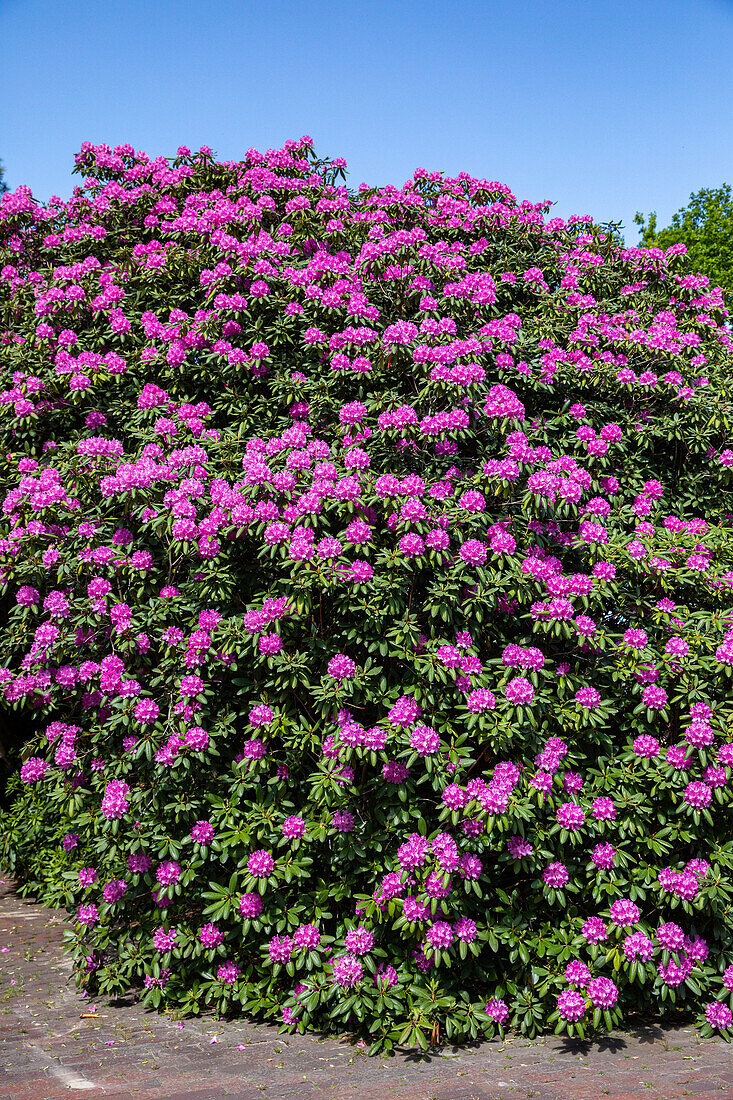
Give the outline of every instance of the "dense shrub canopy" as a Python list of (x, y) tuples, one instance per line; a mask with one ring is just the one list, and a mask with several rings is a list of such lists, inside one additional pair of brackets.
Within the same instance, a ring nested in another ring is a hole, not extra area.
[(195, 1011), (204, 1005), (281, 1018), (285, 1026), (360, 1031), (378, 1049), (473, 1037), (507, 1027), (583, 1032), (618, 1025), (629, 1011), (697, 1014), (704, 1029), (728, 1030), (733, 969), (732, 722), (731, 339), (721, 298), (687, 268), (681, 249), (624, 249), (587, 217), (545, 220), (550, 206), (519, 201), (500, 183), (419, 171), (401, 188), (344, 187), (343, 162), (318, 160), (308, 139), (220, 164), (207, 149), (154, 159), (132, 148), (84, 145), (76, 158), (84, 186), (41, 207), (20, 187), (0, 203), (0, 283), (2, 480), (0, 682), (7, 723), (30, 722), (3, 817), (5, 863), (32, 889), (76, 916), (69, 942), (79, 982), (101, 994), (139, 987), (148, 1003)]

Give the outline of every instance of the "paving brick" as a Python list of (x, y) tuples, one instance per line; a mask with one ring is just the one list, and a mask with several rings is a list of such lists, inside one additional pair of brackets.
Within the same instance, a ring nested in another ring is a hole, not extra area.
[(436, 1052), (423, 1059), (406, 1054), (370, 1059), (349, 1040), (279, 1035), (274, 1027), (241, 1020), (222, 1022), (209, 1017), (185, 1021), (181, 1028), (169, 1017), (151, 1014), (130, 998), (85, 1000), (74, 988), (69, 963), (60, 949), (65, 919), (51, 910), (19, 897), (9, 882), (0, 883), (0, 943), (11, 948), (0, 956), (0, 1100), (53, 1100), (70, 1095), (68, 1075), (93, 1084), (88, 1095), (106, 1100), (353, 1100), (604, 1100), (673, 1100), (733, 1097), (733, 1048), (719, 1040), (700, 1040), (693, 1029), (644, 1025), (631, 1032), (607, 1036), (594, 1045), (551, 1036), (533, 1040), (516, 1037), (475, 1044), (447, 1058)]

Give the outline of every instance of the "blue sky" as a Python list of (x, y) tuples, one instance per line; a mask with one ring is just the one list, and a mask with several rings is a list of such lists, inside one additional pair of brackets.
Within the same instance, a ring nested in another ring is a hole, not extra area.
[(286, 138), (312, 134), (318, 152), (347, 158), (350, 183), (401, 184), (419, 166), (452, 174), (462, 171), (507, 183), (519, 198), (556, 200), (553, 215), (591, 214), (599, 221), (622, 220), (628, 244), (638, 241), (633, 213), (656, 210), (663, 226), (697, 189), (733, 181), (730, 109), (733, 102), (733, 0), (482, 0), (0, 0), (0, 152), (9, 185), (28, 184), (39, 199), (71, 194), (73, 158), (82, 141), (134, 144), (152, 154), (172, 155), (179, 144), (211, 146), (222, 159), (237, 159), (248, 147), (279, 147)]

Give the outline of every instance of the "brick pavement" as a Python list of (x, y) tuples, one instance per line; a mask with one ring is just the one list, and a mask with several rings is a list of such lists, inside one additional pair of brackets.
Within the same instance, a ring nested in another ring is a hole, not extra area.
[(52, 1100), (78, 1091), (113, 1100), (216, 1100), (226, 1097), (248, 1100), (510, 1100), (678, 1100), (683, 1097), (710, 1100), (733, 1096), (733, 1047), (718, 1040), (701, 1041), (692, 1028), (645, 1028), (586, 1044), (560, 1039), (489, 1041), (463, 1051), (445, 1050), (423, 1058), (405, 1053), (389, 1058), (369, 1058), (349, 1040), (279, 1035), (274, 1027), (240, 1021), (217, 1021), (212, 1017), (182, 1021), (149, 1012), (129, 999), (89, 1001), (75, 990), (61, 946), (63, 919), (51, 910), (19, 898), (9, 882), (0, 882), (0, 1100)]

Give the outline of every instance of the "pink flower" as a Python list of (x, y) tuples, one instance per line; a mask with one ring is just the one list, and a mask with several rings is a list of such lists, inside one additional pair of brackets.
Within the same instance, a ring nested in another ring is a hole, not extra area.
[(487, 1002), (484, 1010), (489, 1017), (497, 1024), (502, 1025), (508, 1020), (510, 1012), (508, 1007), (503, 1000), (495, 998)]
[(478, 929), (476, 923), (469, 918), (460, 918), (455, 924), (453, 930), (457, 939), (462, 942), (470, 943), (474, 941), (478, 933)]
[(575, 700), (585, 709), (594, 709), (600, 704), (601, 700), (599, 692), (595, 689), (591, 687), (585, 687), (578, 690), (575, 695)]
[(644, 691), (642, 695), (642, 700), (649, 710), (659, 710), (665, 707), (667, 702), (667, 694), (664, 689), (651, 683)]
[(467, 709), (472, 713), (477, 714), (485, 710), (494, 709), (496, 704), (494, 695), (488, 689), (476, 689), (469, 694), (466, 700)]
[(354, 815), (347, 811), (335, 811), (332, 816), (332, 826), (339, 832), (348, 833), (353, 831), (355, 824), (355, 820)]
[(666, 964), (660, 963), (657, 968), (659, 975), (666, 986), (670, 988), (675, 988), (682, 984), (689, 976), (693, 968), (693, 962), (685, 955), (681, 953), (677, 957), (677, 962), (673, 958)]
[(21, 782), (28, 784), (34, 783), (42, 779), (49, 767), (48, 763), (45, 759), (38, 757), (31, 757), (21, 766), (20, 773)]
[(137, 852), (131, 854), (128, 858), (127, 863), (128, 869), (134, 873), (147, 873), (152, 865), (152, 858), (144, 853)]
[(573, 831), (582, 825), (585, 817), (584, 812), (581, 807), (574, 803), (565, 803), (558, 808), (557, 815), (557, 820), (563, 828), (569, 831)]
[(84, 926), (91, 927), (99, 921), (99, 912), (97, 906), (93, 904), (81, 906), (77, 913), (77, 920)]
[(227, 984), (231, 985), (235, 983), (240, 973), (240, 967), (232, 961), (228, 961), (217, 968), (216, 977), (222, 984)]
[(650, 735), (642, 734), (635, 739), (633, 743), (633, 749), (636, 755), (643, 758), (651, 759), (659, 755), (660, 751), (660, 745), (656, 738)]
[(271, 875), (274, 868), (274, 860), (271, 854), (265, 850), (259, 850), (254, 852), (249, 856), (247, 866), (249, 873), (254, 876), (267, 878)]
[(712, 799), (712, 790), (707, 784), (697, 781), (693, 781), (688, 784), (683, 794), (683, 798), (686, 803), (696, 809), (704, 809), (709, 805)]
[(180, 865), (174, 861), (164, 861), (159, 866), (156, 873), (156, 879), (160, 884), (165, 886), (175, 884), (180, 877), (181, 871)]
[(253, 919), (261, 914), (263, 907), (262, 899), (258, 893), (248, 892), (240, 896), (238, 904), (239, 913), (245, 919)]
[(270, 960), (276, 963), (286, 963), (290, 961), (294, 945), (292, 938), (288, 936), (275, 936), (270, 941), (268, 947), (268, 952)]
[(613, 923), (621, 927), (628, 927), (638, 922), (640, 917), (640, 911), (636, 904), (627, 899), (619, 899), (610, 906), (610, 916)]
[(586, 1003), (584, 997), (580, 994), (572, 990), (566, 990), (561, 992), (558, 998), (558, 1012), (561, 1018), (569, 1022), (575, 1022), (581, 1019), (585, 1015), (586, 1009)]
[(182, 696), (192, 698), (200, 694), (203, 690), (204, 684), (202, 679), (196, 675), (188, 675), (181, 678), (179, 688), (179, 692)]
[(579, 986), (583, 988), (588, 985), (591, 977), (591, 973), (587, 966), (582, 961), (574, 960), (567, 965), (565, 972), (565, 979), (569, 984)]
[(599, 844), (595, 846), (592, 852), (591, 857), (592, 862), (599, 868), (604, 869), (608, 869), (613, 866), (615, 853), (611, 844)]
[(513, 859), (518, 860), (532, 854), (533, 850), (533, 846), (524, 837), (518, 836), (511, 836), (507, 842), (507, 848)]
[(374, 934), (369, 930), (361, 925), (348, 931), (345, 938), (345, 947), (347, 952), (352, 955), (364, 955), (370, 953), (373, 947), (375, 939)]
[(338, 984), (343, 988), (349, 988), (359, 984), (363, 976), (363, 965), (358, 959), (351, 955), (345, 955), (333, 959), (332, 964), (332, 979), (334, 984)]
[(461, 653), (457, 646), (444, 645), (438, 648), (435, 655), (438, 660), (447, 667), (451, 668), (460, 666), (461, 660)]
[(606, 977), (597, 977), (590, 981), (587, 988), (587, 993), (594, 1006), (599, 1008), (606, 1009), (612, 1007), (616, 1002), (618, 998), (618, 990), (614, 982), (610, 979)]
[(185, 744), (195, 751), (202, 751), (209, 745), (209, 736), (207, 732), (200, 727), (191, 727), (186, 731), (185, 738)]
[(121, 879), (114, 879), (104, 885), (103, 892), (103, 900), (109, 904), (113, 904), (123, 896), (127, 889), (127, 883)]
[(429, 848), (429, 842), (419, 834), (415, 833), (405, 842), (399, 848), (397, 854), (397, 858), (401, 867), (407, 870), (413, 870), (423, 865)]
[(129, 801), (130, 787), (123, 781), (112, 780), (107, 784), (101, 805), (101, 814), (109, 820), (120, 819), (128, 809)]
[(44, 600), (43, 609), (53, 618), (62, 619), (67, 617), (69, 613), (69, 604), (64, 593), (60, 591), (51, 591)]
[(249, 722), (252, 726), (266, 726), (272, 723), (274, 716), (274, 712), (270, 707), (263, 704), (258, 704), (251, 708), (248, 714)]
[(685, 936), (681, 927), (673, 922), (669, 922), (660, 925), (657, 930), (657, 938), (661, 946), (669, 951), (682, 951), (685, 946)]
[(156, 950), (161, 953), (166, 953), (174, 949), (177, 943), (178, 931), (174, 928), (167, 931), (162, 926), (155, 931), (153, 938), (153, 944)]
[(411, 696), (403, 695), (397, 700), (388, 713), (388, 719), (391, 725), (399, 727), (405, 727), (411, 725), (421, 713), (422, 709), (419, 703)]
[(224, 936), (223, 932), (214, 923), (206, 923), (200, 930), (198, 934), (198, 938), (203, 945), (208, 948), (213, 948), (218, 946), (223, 942)]
[(303, 836), (306, 830), (306, 823), (302, 817), (292, 815), (285, 818), (282, 826), (283, 836), (289, 839), (297, 839)]
[(136, 705), (134, 715), (136, 720), (142, 724), (148, 724), (154, 722), (157, 718), (160, 712), (160, 708), (154, 700), (147, 698), (141, 698)]
[(353, 679), (356, 669), (355, 662), (347, 656), (343, 654), (336, 654), (330, 661), (328, 665), (328, 674), (339, 681)]
[(623, 645), (632, 648), (642, 649), (647, 645), (648, 639), (646, 632), (640, 629), (628, 628), (623, 637)]
[(569, 879), (569, 875), (565, 866), (557, 861), (549, 864), (542, 873), (542, 877), (545, 884), (555, 889), (561, 889), (565, 886)]
[(595, 820), (612, 820), (616, 818), (617, 814), (615, 805), (611, 799), (605, 796), (601, 796), (593, 801), (591, 812)]
[(423, 724), (415, 725), (410, 737), (410, 746), (422, 758), (437, 752), (440, 746), (440, 738), (438, 734), (429, 727)]
[(714, 738), (714, 734), (712, 729), (706, 720), (697, 718), (689, 724), (685, 733), (685, 740), (691, 745), (695, 747), (707, 747), (713, 744)]
[(626, 938), (623, 944), (623, 950), (625, 958), (630, 961), (640, 958), (646, 962), (651, 958), (653, 951), (653, 943), (644, 933), (638, 932), (630, 935)]
[(23, 586), (19, 588), (16, 597), (16, 601), (19, 606), (28, 607), (36, 605), (39, 600), (39, 594), (38, 590), (30, 586)]
[(211, 823), (205, 820), (198, 820), (192, 828), (190, 835), (193, 841), (203, 846), (210, 844), (214, 836), (214, 828)]
[(257, 738), (246, 740), (243, 746), (242, 755), (242, 759), (253, 760), (263, 759), (266, 755), (266, 746), (264, 742)]
[(382, 773), (387, 782), (394, 784), (401, 784), (409, 775), (409, 770), (406, 765), (398, 761), (389, 760), (383, 766)]
[(605, 940), (608, 936), (608, 929), (605, 923), (599, 917), (591, 917), (582, 925), (582, 934), (589, 944), (596, 944)]
[(534, 689), (531, 683), (525, 677), (517, 677), (508, 682), (504, 689), (505, 696), (509, 702), (519, 705), (524, 705), (530, 703), (534, 698)]
[(315, 925), (300, 925), (293, 933), (292, 939), (294, 946), (302, 950), (312, 951), (321, 943), (321, 933)]
[(705, 1009), (705, 1017), (710, 1026), (719, 1030), (724, 1030), (730, 1028), (733, 1023), (733, 1014), (728, 1006), (724, 1002), (713, 1001), (708, 1004)]
[(485, 544), (476, 539), (470, 539), (463, 543), (459, 550), (459, 556), (462, 561), (469, 564), (478, 565), (484, 564), (488, 555), (488, 550)]
[(357, 424), (366, 416), (367, 410), (366, 406), (362, 402), (354, 401), (341, 407), (339, 414), (339, 419), (341, 424), (348, 425)]
[(466, 791), (458, 784), (449, 784), (443, 792), (442, 799), (443, 803), (450, 809), (461, 809), (469, 802), (469, 797)]
[(424, 553), (425, 547), (425, 543), (421, 536), (415, 533), (408, 533), (401, 538), (398, 545), (399, 551), (408, 557), (419, 557)]
[(687, 756), (687, 752), (685, 746), (670, 746), (667, 751), (665, 757), (667, 763), (672, 767), (678, 770), (687, 770), (690, 765), (690, 757)]

